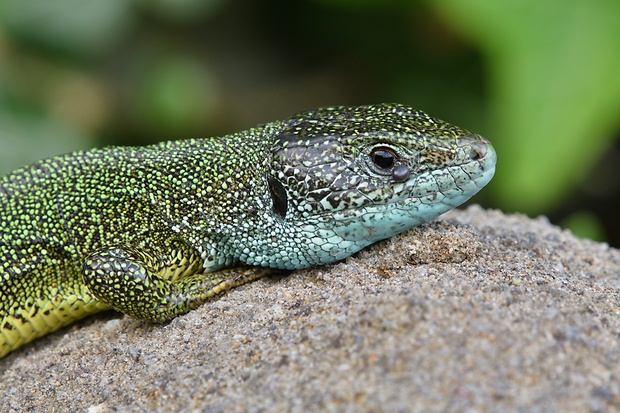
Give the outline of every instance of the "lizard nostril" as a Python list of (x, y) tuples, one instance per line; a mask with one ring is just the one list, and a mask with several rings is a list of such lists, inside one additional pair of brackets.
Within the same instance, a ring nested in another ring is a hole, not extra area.
[(472, 147), (469, 152), (469, 157), (473, 160), (477, 160), (484, 156), (479, 151)]
[(468, 153), (469, 158), (473, 161), (477, 161), (486, 156), (487, 152), (487, 142), (483, 139), (477, 136), (468, 137), (464, 138), (461, 142), (464, 144), (469, 146)]

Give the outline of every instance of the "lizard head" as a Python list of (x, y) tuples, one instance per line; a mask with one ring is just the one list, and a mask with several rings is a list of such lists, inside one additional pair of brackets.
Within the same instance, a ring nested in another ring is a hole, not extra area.
[(332, 262), (345, 257), (371, 243), (384, 239), (428, 221), (468, 200), (490, 181), (495, 171), (496, 154), (490, 143), (481, 137), (403, 105), (382, 104), (356, 107), (332, 107), (299, 113), (285, 122), (273, 148), (268, 186), (273, 202), (273, 213), (299, 230), (298, 239), (313, 244), (321, 263)]

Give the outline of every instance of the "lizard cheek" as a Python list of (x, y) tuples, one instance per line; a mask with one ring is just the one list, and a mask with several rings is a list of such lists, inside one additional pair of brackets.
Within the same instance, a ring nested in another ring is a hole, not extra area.
[(407, 166), (403, 164), (397, 164), (394, 168), (392, 172), (392, 175), (393, 179), (397, 182), (402, 182), (406, 181), (409, 177), (411, 172), (408, 166)]

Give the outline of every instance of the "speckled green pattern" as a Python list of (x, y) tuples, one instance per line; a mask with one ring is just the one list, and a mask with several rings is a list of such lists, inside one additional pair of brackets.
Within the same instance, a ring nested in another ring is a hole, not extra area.
[(222, 138), (175, 141), (143, 148), (108, 148), (70, 154), (41, 161), (0, 178), (0, 356), (86, 315), (110, 308), (150, 321), (165, 321), (200, 305), (214, 295), (269, 273), (269, 268), (294, 269), (335, 262), (372, 243), (423, 223), (467, 200), (492, 178), (496, 156), (488, 141), (402, 105), (376, 105), (349, 108), (323, 108)]

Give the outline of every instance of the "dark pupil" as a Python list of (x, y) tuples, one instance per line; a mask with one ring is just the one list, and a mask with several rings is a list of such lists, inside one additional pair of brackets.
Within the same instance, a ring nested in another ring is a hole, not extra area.
[(372, 160), (379, 168), (386, 169), (390, 169), (394, 166), (395, 160), (395, 156), (393, 152), (389, 150), (383, 149), (376, 149), (371, 153)]

